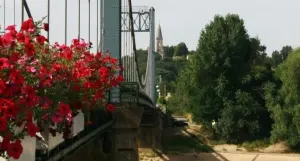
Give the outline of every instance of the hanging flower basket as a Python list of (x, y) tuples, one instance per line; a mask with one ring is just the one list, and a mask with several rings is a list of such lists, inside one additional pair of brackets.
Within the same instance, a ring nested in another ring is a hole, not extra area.
[(73, 137), (74, 137), (84, 130), (84, 115), (82, 111), (78, 111), (80, 112), (74, 117), (73, 118), (73, 122), (71, 130), (72, 136)]
[[(35, 22), (31, 19), (27, 19), (20, 27), (20, 31), (16, 31), (16, 25), (8, 26), (4, 35), (0, 36), (0, 137), (3, 138), (0, 142), (0, 157), (7, 159), (23, 159), (23, 156), (31, 156), (34, 146), (28, 143), (33, 142), (37, 134), (44, 143), (49, 151), (65, 140), (63, 138), (74, 136), (84, 129), (83, 115), (81, 111), (106, 106), (105, 94), (113, 87), (118, 86), (123, 81), (123, 77), (119, 75), (120, 69), (117, 59), (110, 57), (110, 53), (104, 53), (98, 52), (94, 54), (89, 52), (90, 44), (85, 42), (81, 39), (74, 39), (70, 46), (57, 44), (50, 45), (45, 37), (40, 34), (43, 29), (48, 31), (48, 24), (42, 25), (42, 21)], [(33, 123), (33, 119), (39, 121), (37, 124)], [(11, 127), (20, 127), (19, 131)], [(107, 109), (111, 111), (111, 104)], [(37, 149), (41, 148), (38, 143)]]

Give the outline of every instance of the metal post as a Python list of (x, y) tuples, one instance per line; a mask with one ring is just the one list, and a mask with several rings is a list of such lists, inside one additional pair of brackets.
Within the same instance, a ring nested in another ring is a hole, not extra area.
[[(48, 0), (47, 9), (47, 15), (48, 17), (47, 22), (49, 26), (50, 26), (50, 4), (50, 0)], [(50, 27), (49, 28), (49, 29), (47, 33), (47, 36), (48, 42), (50, 45)]]
[[(90, 28), (91, 30), (90, 25), (90, 6), (91, 8), (90, 4), (90, 0), (88, 0), (88, 7), (89, 5), (88, 10), (88, 14), (89, 12), (88, 17), (88, 24), (89, 22), (88, 26), (89, 30), (88, 28), (88, 41), (89, 45), (91, 41), (90, 40)], [(89, 50), (90, 52), (90, 47)]]
[(24, 21), (24, 4), (25, 0), (22, 0), (21, 9), (21, 25)]
[[(103, 43), (102, 49), (103, 52), (110, 51), (112, 57), (117, 58), (120, 64), (121, 56), (121, 39), (120, 41), (121, 35), (121, 0), (104, 0), (103, 3), (103, 8), (101, 8), (101, 10), (103, 9), (103, 13), (101, 18), (103, 18), (103, 23), (102, 21), (103, 27), (103, 33), (102, 37)], [(110, 90), (110, 102), (115, 103), (120, 102), (120, 89), (117, 87)]]
[(15, 0), (14, 1), (14, 25), (16, 25), (16, 18), (15, 20), (16, 14), (16, 5)]
[(78, 39), (80, 39), (80, 34), (81, 20), (81, 0), (78, 0), (78, 12), (79, 10), (78, 15)]
[(3, 3), (4, 11), (4, 26), (3, 26), (5, 31), (6, 27), (6, 0), (4, 0), (4, 5)]
[(99, 50), (98, 44), (99, 46), (98, 42), (99, 43), (98, 41), (99, 37), (99, 30), (98, 32), (99, 28), (99, 1), (97, 0), (97, 5), (96, 3), (97, 7), (97, 15), (96, 20), (97, 18), (96, 23), (97, 21), (97, 26), (96, 31), (97, 29), (96, 33), (97, 31), (96, 36), (97, 34), (96, 45), (96, 52), (100, 51)]
[(156, 9), (152, 8), (150, 10), (150, 51), (152, 51), (148, 54), (150, 54), (150, 75), (149, 79), (150, 78), (149, 82), (150, 86), (150, 91), (149, 95), (153, 102), (155, 102), (155, 81), (156, 83), (155, 78), (155, 10)]
[(67, 0), (65, 0), (65, 44), (67, 44), (67, 9), (68, 9), (67, 5), (67, 3), (68, 5)]

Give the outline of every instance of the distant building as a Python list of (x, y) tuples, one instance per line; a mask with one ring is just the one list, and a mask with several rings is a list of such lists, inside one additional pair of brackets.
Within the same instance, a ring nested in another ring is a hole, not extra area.
[(160, 54), (163, 60), (164, 56), (164, 55), (163, 40), (162, 33), (160, 23), (158, 27), (157, 33), (156, 44), (157, 42), (156, 47), (157, 51), (156, 52)]

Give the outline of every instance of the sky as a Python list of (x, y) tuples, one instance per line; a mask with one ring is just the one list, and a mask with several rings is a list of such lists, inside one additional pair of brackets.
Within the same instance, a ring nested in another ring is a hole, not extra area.
[[(299, 7), (300, 5), (300, 0), (132, 0), (133, 6), (147, 6), (154, 7), (156, 13), (155, 17), (156, 23), (156, 28), (160, 22), (165, 45), (175, 45), (181, 42), (185, 42), (190, 51), (196, 49), (201, 30), (211, 21), (216, 14), (225, 15), (229, 13), (239, 14), (241, 18), (245, 20), (245, 26), (250, 36), (259, 38), (262, 44), (266, 45), (268, 54), (275, 50), (279, 50), (283, 45), (290, 45), (294, 47), (300, 46), (300, 23), (298, 15), (300, 15)], [(51, 5), (50, 28), (52, 32), (50, 32), (50, 41), (64, 42), (64, 0), (51, 0)], [(78, 34), (77, 24), (78, 0), (68, 0), (68, 43), (72, 38), (76, 38)], [(35, 20), (47, 15), (47, 0), (27, 0), (31, 11)], [(81, 18), (82, 20), (81, 33), (81, 37), (88, 39), (87, 12), (88, 5), (87, 0), (82, 0), (81, 8), (82, 12)], [(92, 25), (91, 37), (91, 41), (96, 42), (96, 2), (98, 0), (91, 0)], [(6, 24), (14, 24), (13, 0), (6, 0)], [(149, 43), (149, 34), (145, 33), (137, 33), (137, 47), (146, 49)], [(20, 24), (20, 16), (21, 0), (16, 0), (16, 24)], [(3, 4), (4, 0), (0, 0), (0, 23), (2, 27), (4, 15)]]

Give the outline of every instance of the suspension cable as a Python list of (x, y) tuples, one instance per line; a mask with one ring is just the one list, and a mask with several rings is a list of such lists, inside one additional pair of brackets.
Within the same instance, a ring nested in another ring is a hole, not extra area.
[(131, 27), (130, 26), (132, 40), (133, 46), (133, 52), (135, 56), (134, 58), (136, 65), (138, 76), (138, 81), (141, 87), (144, 88), (145, 86), (142, 81), (139, 72), (140, 74), (139, 70), (140, 71), (138, 64), (136, 52), (136, 44), (135, 37), (134, 28), (134, 24), (132, 10), (132, 4), (131, 0), (128, 0), (129, 10), (130, 25)]

